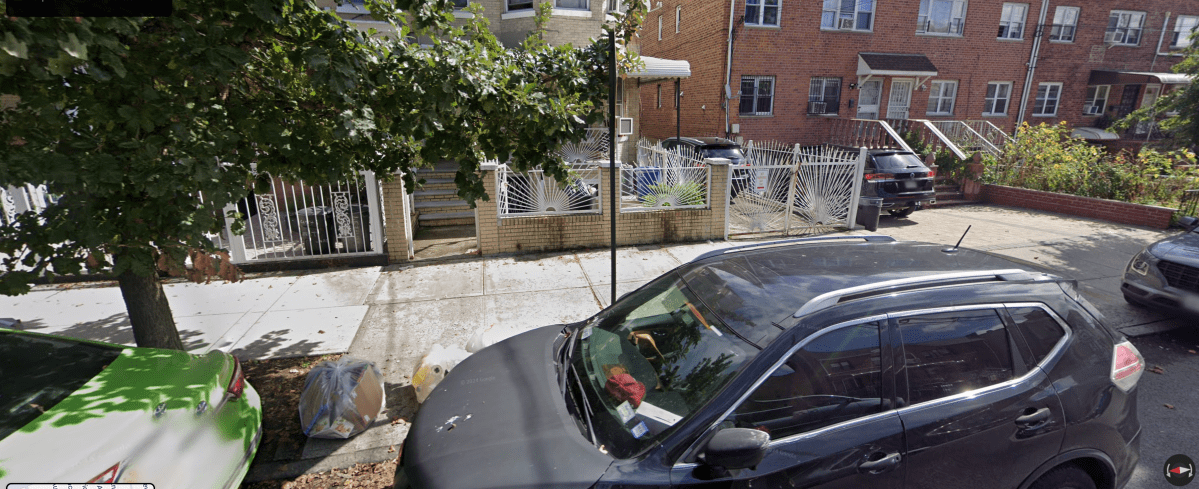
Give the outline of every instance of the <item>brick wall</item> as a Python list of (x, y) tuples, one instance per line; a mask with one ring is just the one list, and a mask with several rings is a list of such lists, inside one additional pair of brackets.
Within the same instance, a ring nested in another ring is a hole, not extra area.
[[(497, 218), (497, 199), (479, 203), (476, 212), (480, 254), (547, 251), (609, 246), (611, 235), (610, 204), (607, 200), (608, 192), (609, 168), (602, 168), (600, 179), (604, 200), (601, 214), (579, 214), (559, 216), (521, 217)], [(728, 165), (712, 165), (709, 206), (703, 209), (620, 212), (617, 221), (617, 245), (626, 245), (723, 239), (724, 235), (726, 201), (725, 196), (729, 169)], [(488, 195), (496, 195), (494, 171), (484, 169), (483, 178)]]
[(1176, 209), (1070, 195), (989, 184), (982, 187), (982, 199), (988, 203), (1054, 212), (1115, 222), (1164, 229), (1168, 227), (1172, 216)]
[[(1096, 69), (1166, 72), (1182, 58), (1171, 54), (1154, 55), (1167, 12), (1172, 13), (1166, 30), (1173, 30), (1176, 15), (1199, 15), (1199, 0), (1101, 0), (1084, 4), (1055, 0), (1048, 2), (1045, 24), (1051, 24), (1057, 5), (1082, 6), (1074, 43), (1050, 42), (1043, 38), (1038, 67), (1028, 94), (1022, 93), (1041, 3), (1029, 1), (1022, 40), (996, 39), (1004, 2), (969, 1), (962, 35), (953, 37), (916, 34), (920, 0), (876, 2), (872, 32), (821, 30), (822, 2), (783, 0), (777, 28), (736, 25), (730, 83), (734, 98), (729, 101), (729, 123), (740, 123), (740, 135), (747, 139), (806, 144), (820, 143), (827, 116), (807, 116), (808, 89), (812, 77), (841, 77), (842, 86), (838, 117), (856, 117), (859, 91), (848, 86), (858, 82), (858, 52), (925, 54), (938, 69), (938, 75), (927, 81), (950, 80), (959, 82), (952, 116), (927, 115), (930, 90), (912, 91), (909, 118), (951, 120), (986, 119), (1009, 132), (1014, 128), (1022, 99), (1027, 99), (1026, 120), (1031, 123), (1064, 121), (1079, 125), (1093, 125), (1097, 117), (1082, 115), (1090, 71)], [(705, 0), (663, 0), (663, 7), (648, 15), (641, 37), (641, 54), (691, 62), (692, 77), (683, 81), (682, 131), (684, 135), (724, 135), (723, 99), (730, 2)], [(740, 76), (775, 76), (774, 108), (771, 116), (738, 116)], [(1122, 9), (1146, 12), (1144, 33), (1137, 47), (1103, 45), (1110, 10)], [(656, 109), (656, 87), (642, 88), (644, 135), (659, 138), (674, 134), (673, 105), (664, 100), (662, 109)], [(1063, 93), (1056, 117), (1033, 117), (1031, 108), (1040, 82), (1063, 82)], [(1011, 82), (1012, 91), (1006, 116), (982, 116), (988, 82)], [(885, 114), (893, 77), (883, 77), (881, 112)], [(683, 24), (679, 34), (674, 33), (675, 7), (683, 5)], [(732, 0), (735, 20), (745, 15), (745, 0)], [(1123, 85), (1112, 86), (1108, 106), (1121, 97)], [(663, 16), (662, 41), (657, 38), (657, 16)], [(674, 90), (663, 84), (663, 98)]]
[(407, 195), (403, 181), (397, 176), (394, 181), (382, 183), (383, 219), (383, 224), (388, 260), (391, 263), (405, 262), (411, 258), (408, 253), (408, 241), (405, 231), (407, 221), (413, 219), (412, 215), (406, 204)]

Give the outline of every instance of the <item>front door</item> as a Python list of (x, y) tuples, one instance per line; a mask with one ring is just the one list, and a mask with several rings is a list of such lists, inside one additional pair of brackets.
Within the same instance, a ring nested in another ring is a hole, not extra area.
[[(1161, 85), (1153, 84), (1145, 85), (1144, 94), (1142, 98), (1140, 108), (1152, 107), (1155, 103), (1161, 92)], [(1135, 134), (1142, 135), (1149, 133), (1156, 125), (1154, 121), (1150, 120), (1138, 121), (1135, 127)]]
[(1142, 85), (1125, 85), (1122, 95), (1120, 103), (1117, 107), (1116, 119), (1120, 119), (1128, 115), (1136, 108), (1136, 104)]
[(910, 79), (893, 79), (888, 104), (887, 119), (907, 119), (909, 112), (911, 96), (914, 81)]
[(857, 113), (858, 119), (878, 119), (880, 107), (882, 87), (882, 80), (872, 80), (864, 83), (860, 86), (860, 98)]

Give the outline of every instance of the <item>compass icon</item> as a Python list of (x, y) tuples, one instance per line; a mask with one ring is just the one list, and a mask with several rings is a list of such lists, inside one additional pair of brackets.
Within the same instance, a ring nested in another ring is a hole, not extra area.
[(1177, 454), (1168, 458), (1163, 468), (1163, 473), (1167, 481), (1174, 486), (1184, 486), (1190, 483), (1195, 477), (1195, 464), (1193, 460), (1187, 456), (1182, 454)]

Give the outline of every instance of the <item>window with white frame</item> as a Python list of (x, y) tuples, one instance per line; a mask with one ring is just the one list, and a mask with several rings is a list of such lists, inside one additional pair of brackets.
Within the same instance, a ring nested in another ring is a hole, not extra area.
[(534, 0), (507, 0), (507, 11), (527, 10), (532, 9), (534, 5)]
[(1172, 41), (1170, 45), (1173, 48), (1184, 48), (1189, 47), (1192, 43), (1192, 36), (1195, 31), (1199, 29), (1199, 16), (1179, 15), (1176, 21)]
[(983, 115), (1006, 115), (1010, 100), (1012, 83), (1010, 82), (989, 82), (984, 101)]
[(1005, 3), (1002, 8), (1001, 18), (997, 38), (1000, 39), (1022, 39), (1028, 6), (1027, 4), (1011, 3)]
[(662, 40), (662, 17), (660, 14), (658, 17), (658, 25), (657, 40), (660, 41)]
[(816, 115), (825, 114), (837, 114), (839, 110), (840, 100), (840, 96), (841, 78), (833, 77), (813, 77), (810, 82), (809, 99), (807, 113)]
[(556, 0), (555, 7), (559, 8), (574, 9), (578, 9), (589, 10), (588, 0)]
[(606, 8), (608, 12), (624, 12), (625, 9), (622, 0), (608, 0)]
[(779, 4), (781, 0), (746, 0), (746, 5), (744, 19), (744, 24), (752, 26), (779, 26)]
[(918, 20), (917, 33), (952, 35), (962, 35), (967, 7), (967, 0), (921, 0)]
[(1144, 12), (1114, 10), (1110, 13), (1108, 26), (1105, 33), (1104, 42), (1119, 45), (1138, 45), (1141, 38), (1146, 13)]
[(453, 4), (454, 8), (460, 10), (460, 9), (464, 9), (468, 6), (469, 0), (453, 0)]
[(774, 90), (774, 76), (741, 76), (741, 83), (739, 115), (771, 115)]
[(660, 109), (661, 107), (662, 109), (662, 88), (661, 84), (657, 84), (657, 89), (656, 108)]
[(1033, 116), (1056, 116), (1061, 93), (1062, 83), (1057, 82), (1039, 83), (1034, 105), (1033, 112)]
[(953, 112), (957, 89), (957, 81), (934, 81), (930, 83), (930, 93), (927, 113), (930, 115), (951, 115)]
[(824, 0), (821, 22), (821, 29), (870, 31), (872, 27), (874, 8), (874, 0)]
[(675, 32), (676, 34), (680, 33), (681, 19), (681, 14), (682, 6), (680, 5), (676, 7), (676, 11)]
[(1110, 85), (1088, 86), (1086, 97), (1086, 101), (1083, 107), (1084, 115), (1100, 115), (1104, 113), (1110, 90)]
[(1064, 6), (1057, 6), (1054, 15), (1049, 37), (1050, 41), (1065, 42), (1073, 42), (1077, 26), (1080, 9), (1078, 7)]
[(616, 95), (616, 117), (624, 117), (625, 112), (624, 93), (624, 87), (623, 78), (617, 78)]

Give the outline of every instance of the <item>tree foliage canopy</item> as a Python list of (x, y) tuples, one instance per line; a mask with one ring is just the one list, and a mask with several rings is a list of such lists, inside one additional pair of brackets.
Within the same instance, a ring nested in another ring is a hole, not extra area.
[(1173, 72), (1190, 75), (1193, 82), (1180, 88), (1167, 92), (1158, 98), (1154, 104), (1138, 109), (1114, 124), (1117, 129), (1127, 129), (1137, 122), (1154, 120), (1161, 115), (1167, 115), (1158, 123), (1161, 129), (1170, 134), (1178, 145), (1199, 149), (1199, 30), (1191, 34), (1191, 43), (1183, 52), (1184, 59), (1173, 67)]
[[(456, 185), (467, 202), (488, 198), (476, 170), (484, 159), (510, 160), (521, 169), (537, 165), (560, 177), (565, 172), (551, 154), (563, 142), (581, 140), (586, 126), (602, 120), (607, 90), (607, 42), (601, 37), (587, 47), (547, 46), (536, 32), (518, 48), (508, 50), (490, 33), (482, 14), (456, 27), (450, 0), (396, 0), (392, 3), (367, 2), (374, 14), (395, 24), (399, 40), (372, 38), (310, 0), (175, 0), (172, 16), (148, 18), (0, 18), (0, 93), (19, 96), (19, 105), (0, 114), (0, 184), (45, 183), (61, 200), (40, 214), (22, 213), (16, 226), (0, 227), (0, 294), (24, 293), (38, 274), (75, 274), (86, 268), (153, 277), (157, 269), (182, 270), (186, 256), (216, 252), (206, 234), (221, 230), (225, 206), (247, 196), (250, 182), (264, 184), (268, 176), (324, 182), (366, 169), (387, 176), (403, 170), (409, 189), (415, 187), (410, 169), (445, 158), (460, 162)], [(641, 19), (640, 4), (629, 2), (630, 13), (609, 27), (627, 41)]]

